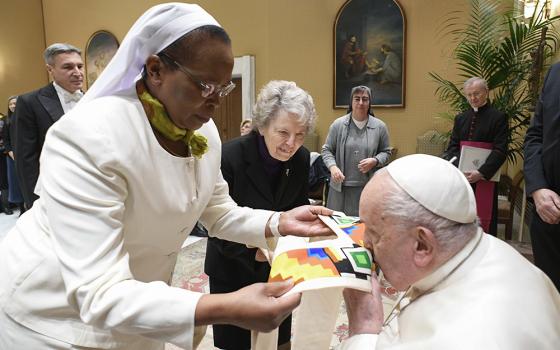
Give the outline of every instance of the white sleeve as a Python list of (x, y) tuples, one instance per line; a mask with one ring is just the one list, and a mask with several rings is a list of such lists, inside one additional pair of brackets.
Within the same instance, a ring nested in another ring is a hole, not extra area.
[(253, 209), (246, 207), (238, 207), (229, 195), (228, 185), (220, 172), (215, 188), (214, 192), (209, 202), (200, 219), (203, 224), (208, 230), (210, 236), (215, 236), (227, 240), (246, 244), (254, 247), (269, 248), (265, 235), (265, 228), (269, 218), (273, 213), (272, 211), (257, 209)]
[(145, 283), (134, 279), (129, 266), (129, 255), (124, 246), (123, 229), (124, 204), (128, 194), (126, 179), (119, 170), (118, 149), (102, 130), (80, 126), (63, 118), (50, 131), (41, 156), (41, 196), (49, 223), (48, 231), (55, 253), (59, 260), (68, 302), (78, 311), (83, 322), (104, 329), (111, 329), (122, 333), (136, 334), (178, 345), (186, 349), (192, 349), (195, 308), (201, 294), (171, 287), (160, 281)]
[(351, 337), (344, 341), (335, 348), (335, 350), (364, 350), (371, 349), (371, 350), (375, 349), (378, 337), (378, 334), (359, 334)]

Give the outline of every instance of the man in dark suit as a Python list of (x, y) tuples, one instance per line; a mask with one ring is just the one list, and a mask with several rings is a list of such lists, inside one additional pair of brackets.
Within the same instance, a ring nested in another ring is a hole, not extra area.
[(560, 161), (560, 67), (560, 63), (556, 63), (550, 69), (546, 77), (541, 95), (537, 104), (536, 111), (526, 135), (525, 142), (525, 157), (524, 169), (527, 195), (533, 198), (535, 205), (535, 212), (531, 224), (531, 235), (535, 264), (549, 276), (559, 291), (560, 289)]
[(44, 55), (47, 70), (53, 82), (37, 90), (21, 95), (18, 100), (15, 113), (16, 117), (15, 134), (16, 132), (15, 155), (17, 173), (26, 206), (29, 209), (38, 197), (34, 192), (39, 174), (39, 162), (41, 151), (47, 131), (53, 123), (57, 121), (60, 117), (74, 107), (83, 94), (81, 90), (84, 76), (84, 66), (81, 56), (81, 51), (72, 45), (57, 43), (50, 46), (45, 50)]
[(494, 182), (489, 181), (505, 162), (508, 145), (508, 127), (506, 115), (492, 106), (488, 101), (489, 90), (486, 81), (479, 77), (474, 77), (465, 81), (463, 89), (465, 95), (471, 108), (456, 116), (448, 148), (442, 158), (449, 160), (456, 156), (454, 164), (458, 165), (462, 145), (492, 149), (489, 155), (484, 163), (476, 170), (465, 172), (465, 176), (475, 191), (477, 200), (477, 212), (481, 221), (481, 225), (487, 233), (496, 236), (497, 232), (497, 192)]

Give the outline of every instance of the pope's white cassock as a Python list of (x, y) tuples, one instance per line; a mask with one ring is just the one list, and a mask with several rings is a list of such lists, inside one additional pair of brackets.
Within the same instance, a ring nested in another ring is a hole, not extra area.
[(457, 255), (430, 275), (418, 282), (411, 288), (412, 300), (402, 299), (400, 313), (392, 319), (379, 335), (368, 334), (355, 336), (342, 343), (338, 350), (363, 349), (496, 349), (558, 349), (560, 345), (560, 296), (547, 276), (504, 242), (481, 232)]
[[(544, 350), (560, 349), (560, 295), (548, 277), (506, 243), (485, 233), (480, 228), (475, 236), (453, 257), (428, 275), (411, 286), (392, 314), (388, 315), (381, 333), (356, 335), (341, 344), (338, 350), (361, 349), (426, 349), (435, 350), (482, 349), (486, 350), (495, 349), (519, 350), (534, 349)], [(406, 161), (395, 161), (388, 167), (388, 171), (397, 184), (423, 206), (440, 216), (458, 222), (467, 223), (476, 220), (476, 209), (470, 187), (462, 175), (453, 174), (446, 163), (425, 155), (415, 155)], [(419, 169), (413, 176), (403, 166), (418, 161), (414, 168)], [(442, 182), (448, 182), (435, 191), (430, 191), (439, 181), (429, 177), (439, 177)], [(424, 169), (429, 165), (431, 170)]]

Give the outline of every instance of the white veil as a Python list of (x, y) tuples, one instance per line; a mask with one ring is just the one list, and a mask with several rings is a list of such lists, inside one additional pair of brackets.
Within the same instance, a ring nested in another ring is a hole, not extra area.
[(130, 89), (138, 78), (146, 59), (151, 55), (159, 52), (187, 33), (199, 27), (207, 25), (214, 25), (219, 26), (218, 22), (208, 13), (198, 5), (179, 3), (165, 3), (153, 7), (146, 11), (134, 24), (124, 38), (120, 47), (103, 72), (80, 101), (79, 104), (101, 97), (115, 94), (121, 91)]

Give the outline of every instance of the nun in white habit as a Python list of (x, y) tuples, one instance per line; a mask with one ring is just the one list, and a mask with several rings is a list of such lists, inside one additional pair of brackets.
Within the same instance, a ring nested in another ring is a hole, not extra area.
[(199, 219), (210, 231), (223, 233), (220, 238), (266, 248), (269, 240), (285, 232), (305, 236), (327, 234), (328, 230), (317, 218), (317, 214), (331, 212), (321, 207), (300, 207), (283, 214), (237, 207), (228, 195), (227, 185), (220, 173), (221, 144), (217, 130), (211, 118), (221, 99), (235, 87), (231, 80), (233, 58), (229, 36), (210, 15), (197, 5), (170, 3), (153, 7), (140, 17), (123, 40), (121, 47), (100, 77), (75, 108), (63, 117), (49, 130), (41, 157), (40, 177), (35, 191), (40, 197), (31, 210), (25, 213), (0, 245), (0, 349), (163, 349), (165, 341), (189, 350), (194, 347), (195, 327), (216, 323), (228, 323), (251, 329), (272, 330), (299, 304), (300, 296), (276, 298), (290, 288), (290, 284), (257, 284), (230, 294), (204, 295), (168, 286), (180, 246)]
[(350, 338), (341, 344), (339, 350), (362, 349), (438, 350), (459, 349), (506, 349), (513, 350), (536, 349), (550, 350), (557, 349), (560, 343), (560, 296), (549, 278), (505, 242), (484, 233), (477, 223), (475, 199), (471, 187), (461, 172), (448, 162), (436, 157), (418, 154), (398, 159), (377, 173), (365, 188), (360, 201), (360, 215), (366, 226), (366, 244), (374, 253), (375, 259), (389, 282), (404, 294), (390, 313), (383, 315), (378, 282), (374, 280), (372, 294), (348, 290), (344, 292), (349, 318)]

